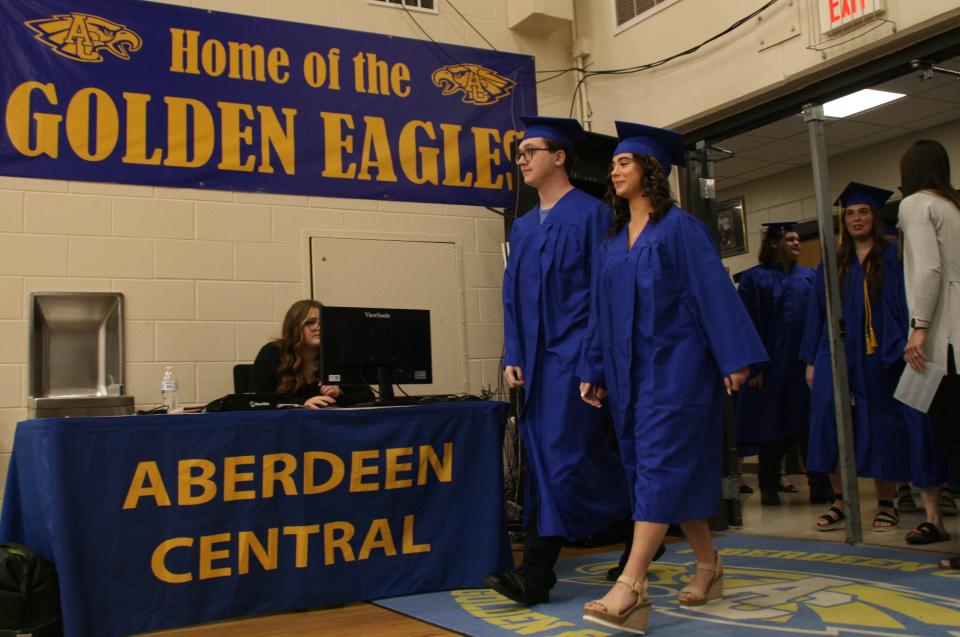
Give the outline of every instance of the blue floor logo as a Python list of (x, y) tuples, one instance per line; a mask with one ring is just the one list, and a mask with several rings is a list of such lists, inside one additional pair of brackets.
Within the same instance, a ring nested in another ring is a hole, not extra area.
[[(936, 570), (936, 564), (871, 558), (820, 552), (735, 549), (721, 550), (725, 560), (724, 597), (705, 606), (689, 608), (676, 604), (676, 594), (693, 578), (692, 564), (654, 563), (649, 574), (649, 589), (655, 612), (674, 617), (750, 629), (764, 629), (780, 633), (835, 635), (847, 632), (865, 635), (960, 635), (960, 599), (930, 592), (930, 588), (956, 589), (956, 580), (945, 579), (946, 572)], [(597, 584), (612, 563), (605, 562), (580, 566), (573, 580), (582, 584)], [(742, 562), (777, 561), (768, 567), (741, 566)], [(676, 557), (691, 553), (688, 549), (676, 552)], [(860, 576), (863, 568), (877, 571)], [(844, 567), (842, 574), (836, 574), (837, 566)], [(932, 587), (917, 585), (924, 583), (936, 584)]]
[[(887, 637), (941, 636), (960, 637), (960, 571), (938, 570), (936, 553), (802, 540), (790, 540), (730, 534), (717, 540), (724, 567), (724, 597), (701, 607), (680, 607), (676, 596), (694, 575), (694, 559), (688, 544), (671, 544), (664, 558), (650, 566), (649, 589), (654, 607), (646, 634), (658, 637), (772, 637), (780, 635), (846, 637), (878, 636)], [(557, 563), (558, 583), (551, 592), (550, 602), (527, 608), (485, 588), (457, 590), (381, 601), (377, 604), (474, 637), (506, 637), (512, 635), (534, 635), (538, 637), (598, 637), (615, 633), (583, 622), (582, 607), (587, 601), (601, 597), (611, 585), (604, 575), (617, 562), (619, 551), (566, 558)]]

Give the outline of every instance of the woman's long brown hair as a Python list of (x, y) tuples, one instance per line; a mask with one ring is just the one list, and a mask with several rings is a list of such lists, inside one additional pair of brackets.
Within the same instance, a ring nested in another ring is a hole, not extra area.
[[(872, 231), (873, 245), (862, 264), (871, 300), (880, 302), (882, 295), (881, 291), (884, 275), (882, 254), (888, 243), (883, 231), (883, 223), (877, 210), (870, 205), (873, 224)], [(842, 287), (850, 284), (850, 274), (854, 260), (857, 259), (854, 241), (847, 228), (844, 209), (841, 213), (841, 237), (837, 255), (838, 277)]]
[(311, 299), (296, 301), (287, 311), (283, 321), (281, 338), (275, 341), (280, 350), (280, 360), (277, 371), (277, 393), (295, 393), (308, 384), (315, 381), (313, 377), (308, 377), (305, 368), (307, 362), (303, 336), (303, 328), (311, 309), (321, 310), (322, 306), (319, 302)]
[[(653, 209), (650, 215), (650, 223), (656, 223), (675, 203), (670, 191), (670, 185), (666, 175), (659, 161), (649, 156), (633, 154), (633, 161), (638, 164), (642, 171), (640, 187), (650, 200)], [(608, 174), (608, 183), (607, 198), (614, 212), (614, 221), (607, 236), (615, 236), (630, 220), (629, 200), (617, 196)]]
[(925, 139), (914, 142), (905, 152), (900, 160), (901, 186), (904, 198), (921, 190), (929, 190), (952, 202), (956, 208), (960, 211), (960, 193), (951, 186), (949, 157), (945, 148), (938, 141)]

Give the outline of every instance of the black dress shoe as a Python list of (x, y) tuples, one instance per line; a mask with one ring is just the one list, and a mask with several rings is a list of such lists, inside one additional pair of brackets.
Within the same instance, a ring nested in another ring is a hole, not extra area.
[(537, 585), (529, 582), (521, 570), (494, 572), (484, 579), (485, 584), (502, 595), (524, 606), (529, 606), (540, 603), (545, 603), (549, 601), (550, 590), (546, 587)]
[(781, 503), (778, 493), (777, 488), (761, 489), (761, 505), (780, 505)]
[[(629, 556), (629, 552), (624, 552), (620, 559), (619, 565), (608, 570), (605, 577), (609, 581), (616, 582), (622, 573)], [(652, 561), (657, 561), (665, 554), (665, 545), (661, 543)]]

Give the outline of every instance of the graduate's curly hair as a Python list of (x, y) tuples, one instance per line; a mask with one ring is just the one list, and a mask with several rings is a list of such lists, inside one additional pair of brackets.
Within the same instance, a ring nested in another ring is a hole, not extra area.
[[(650, 200), (653, 210), (650, 215), (650, 223), (656, 223), (676, 202), (671, 193), (670, 186), (666, 173), (658, 160), (650, 156), (633, 154), (633, 161), (642, 169), (641, 188)], [(606, 197), (614, 212), (614, 219), (608, 234), (609, 238), (615, 236), (630, 221), (630, 214), (629, 203), (627, 199), (617, 196), (610, 177), (608, 174)]]
[[(862, 263), (869, 293), (872, 300), (879, 303), (882, 299), (881, 290), (884, 278), (884, 271), (882, 255), (889, 242), (884, 235), (884, 226), (880, 214), (874, 207), (870, 206), (873, 223), (872, 230), (873, 246)], [(844, 217), (844, 211), (841, 209), (840, 222), (840, 240), (837, 252), (837, 260), (838, 278), (842, 286), (850, 286), (851, 272), (853, 261), (857, 258), (854, 241), (848, 230)]]
[(277, 392), (283, 394), (290, 394), (295, 393), (310, 382), (305, 371), (306, 355), (303, 336), (303, 328), (308, 318), (309, 312), (313, 309), (321, 310), (322, 304), (315, 300), (305, 299), (293, 303), (286, 313), (282, 326), (281, 338), (274, 341), (280, 350), (280, 359), (277, 371)]

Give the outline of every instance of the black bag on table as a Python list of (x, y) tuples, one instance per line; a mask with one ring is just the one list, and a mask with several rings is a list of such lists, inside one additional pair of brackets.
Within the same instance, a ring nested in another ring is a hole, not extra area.
[(61, 615), (57, 575), (52, 565), (44, 558), (23, 545), (0, 542), (0, 637), (8, 637), (32, 635), (38, 637), (62, 635)]

